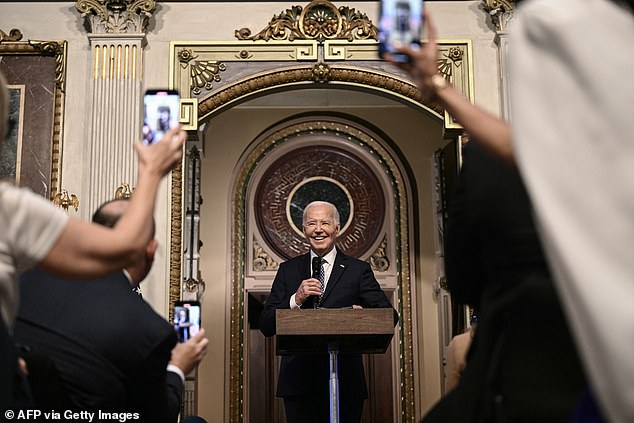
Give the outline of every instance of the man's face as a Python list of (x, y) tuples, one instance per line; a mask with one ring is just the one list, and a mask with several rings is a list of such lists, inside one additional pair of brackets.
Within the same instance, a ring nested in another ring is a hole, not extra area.
[(318, 256), (322, 257), (331, 251), (335, 244), (336, 238), (339, 232), (339, 227), (336, 223), (330, 207), (326, 205), (314, 205), (309, 208), (306, 214), (306, 218), (303, 227), (303, 231), (306, 238), (312, 249)]

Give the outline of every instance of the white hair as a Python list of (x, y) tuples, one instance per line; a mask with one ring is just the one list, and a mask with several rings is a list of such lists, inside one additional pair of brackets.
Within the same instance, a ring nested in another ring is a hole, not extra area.
[(310, 208), (314, 206), (328, 206), (331, 210), (331, 212), (337, 226), (341, 225), (340, 224), (340, 218), (339, 213), (336, 207), (331, 203), (323, 201), (313, 201), (307, 205), (304, 209), (303, 213), (302, 224), (304, 225), (306, 221), (307, 213)]

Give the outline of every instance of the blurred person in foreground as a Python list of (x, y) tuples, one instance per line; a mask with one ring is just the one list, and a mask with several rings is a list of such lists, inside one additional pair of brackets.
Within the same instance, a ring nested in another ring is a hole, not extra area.
[(518, 164), (533, 204), (542, 242), (569, 320), (595, 393), (607, 417), (614, 423), (634, 422), (634, 362), (631, 358), (631, 341), (634, 337), (634, 308), (630, 305), (634, 297), (634, 221), (632, 217), (634, 198), (631, 194), (631, 182), (634, 178), (634, 120), (631, 116), (634, 94), (634, 80), (630, 76), (634, 66), (634, 55), (622, 53), (630, 50), (634, 32), (634, 0), (526, 0), (520, 5), (510, 26), (510, 69), (512, 126), (471, 104), (443, 81), (437, 70), (436, 35), (428, 13), (429, 36), (426, 45), (419, 51), (405, 48), (401, 51), (411, 57), (413, 62), (400, 66), (412, 76), (425, 96), (432, 97), (459, 121), (481, 145), (506, 162)]
[[(181, 408), (185, 376), (197, 366), (205, 355), (208, 342), (202, 329), (185, 343), (177, 343), (176, 333), (172, 325), (157, 313), (141, 297), (137, 290), (151, 269), (158, 242), (151, 236), (147, 241), (145, 255), (132, 264), (101, 278), (79, 281), (55, 277), (38, 269), (29, 270), (20, 276), (20, 304), (15, 326), (15, 339), (29, 348), (25, 358), (30, 369), (30, 358), (37, 359), (43, 356), (51, 360), (60, 375), (67, 398), (66, 404), (51, 405), (53, 409), (63, 409), (138, 413), (137, 421), (175, 423)], [(112, 228), (129, 206), (128, 200), (114, 200), (104, 204), (94, 213), (93, 222)], [(34, 384), (34, 395), (37, 407), (42, 408), (38, 402)], [(50, 398), (39, 398), (45, 405)]]
[[(131, 264), (145, 253), (145, 243), (150, 233), (156, 194), (161, 179), (181, 160), (186, 133), (179, 129), (174, 129), (166, 134), (163, 141), (149, 146), (135, 144), (139, 165), (136, 188), (129, 207), (114, 228), (107, 228), (69, 217), (45, 199), (27, 190), (18, 188), (9, 182), (0, 181), (0, 411), (9, 408), (13, 402), (13, 387), (18, 373), (16, 352), (10, 335), (17, 307), (17, 274), (35, 265), (52, 273), (67, 277), (99, 277)], [(0, 142), (4, 141), (8, 127), (8, 101), (9, 93), (4, 76), (0, 72)]]

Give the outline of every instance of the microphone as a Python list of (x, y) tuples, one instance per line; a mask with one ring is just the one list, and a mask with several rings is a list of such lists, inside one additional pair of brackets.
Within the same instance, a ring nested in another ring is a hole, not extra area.
[[(311, 277), (318, 280), (320, 279), (321, 265), (321, 258), (316, 256), (312, 260), (312, 275)], [(319, 308), (320, 296), (315, 296), (313, 303), (313, 308)]]
[(316, 279), (319, 280), (321, 267), (321, 258), (316, 256), (312, 260), (312, 275), (311, 277)]

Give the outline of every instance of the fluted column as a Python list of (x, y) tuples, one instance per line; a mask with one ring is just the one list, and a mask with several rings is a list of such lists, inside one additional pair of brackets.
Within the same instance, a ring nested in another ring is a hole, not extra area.
[(509, 89), (508, 66), (509, 39), (507, 29), (508, 25), (512, 18), (514, 13), (515, 4), (513, 0), (483, 0), (483, 9), (489, 14), (496, 31), (495, 41), (498, 46), (499, 76), (501, 109), (502, 117), (509, 121), (511, 120), (510, 97)]
[(87, 149), (90, 153), (88, 168), (86, 173), (88, 190), (84, 195), (86, 199), (83, 214), (87, 216), (103, 201), (114, 198), (116, 189), (123, 184), (134, 185), (136, 181), (137, 163), (133, 144), (140, 139), (142, 120), (142, 69), (143, 63), (142, 46), (145, 39), (145, 30), (148, 20), (155, 8), (155, 1), (149, 0), (132, 2), (117, 0), (78, 0), (75, 6), (85, 19), (90, 31), (88, 35), (91, 50), (89, 112), (90, 120), (86, 137)]

